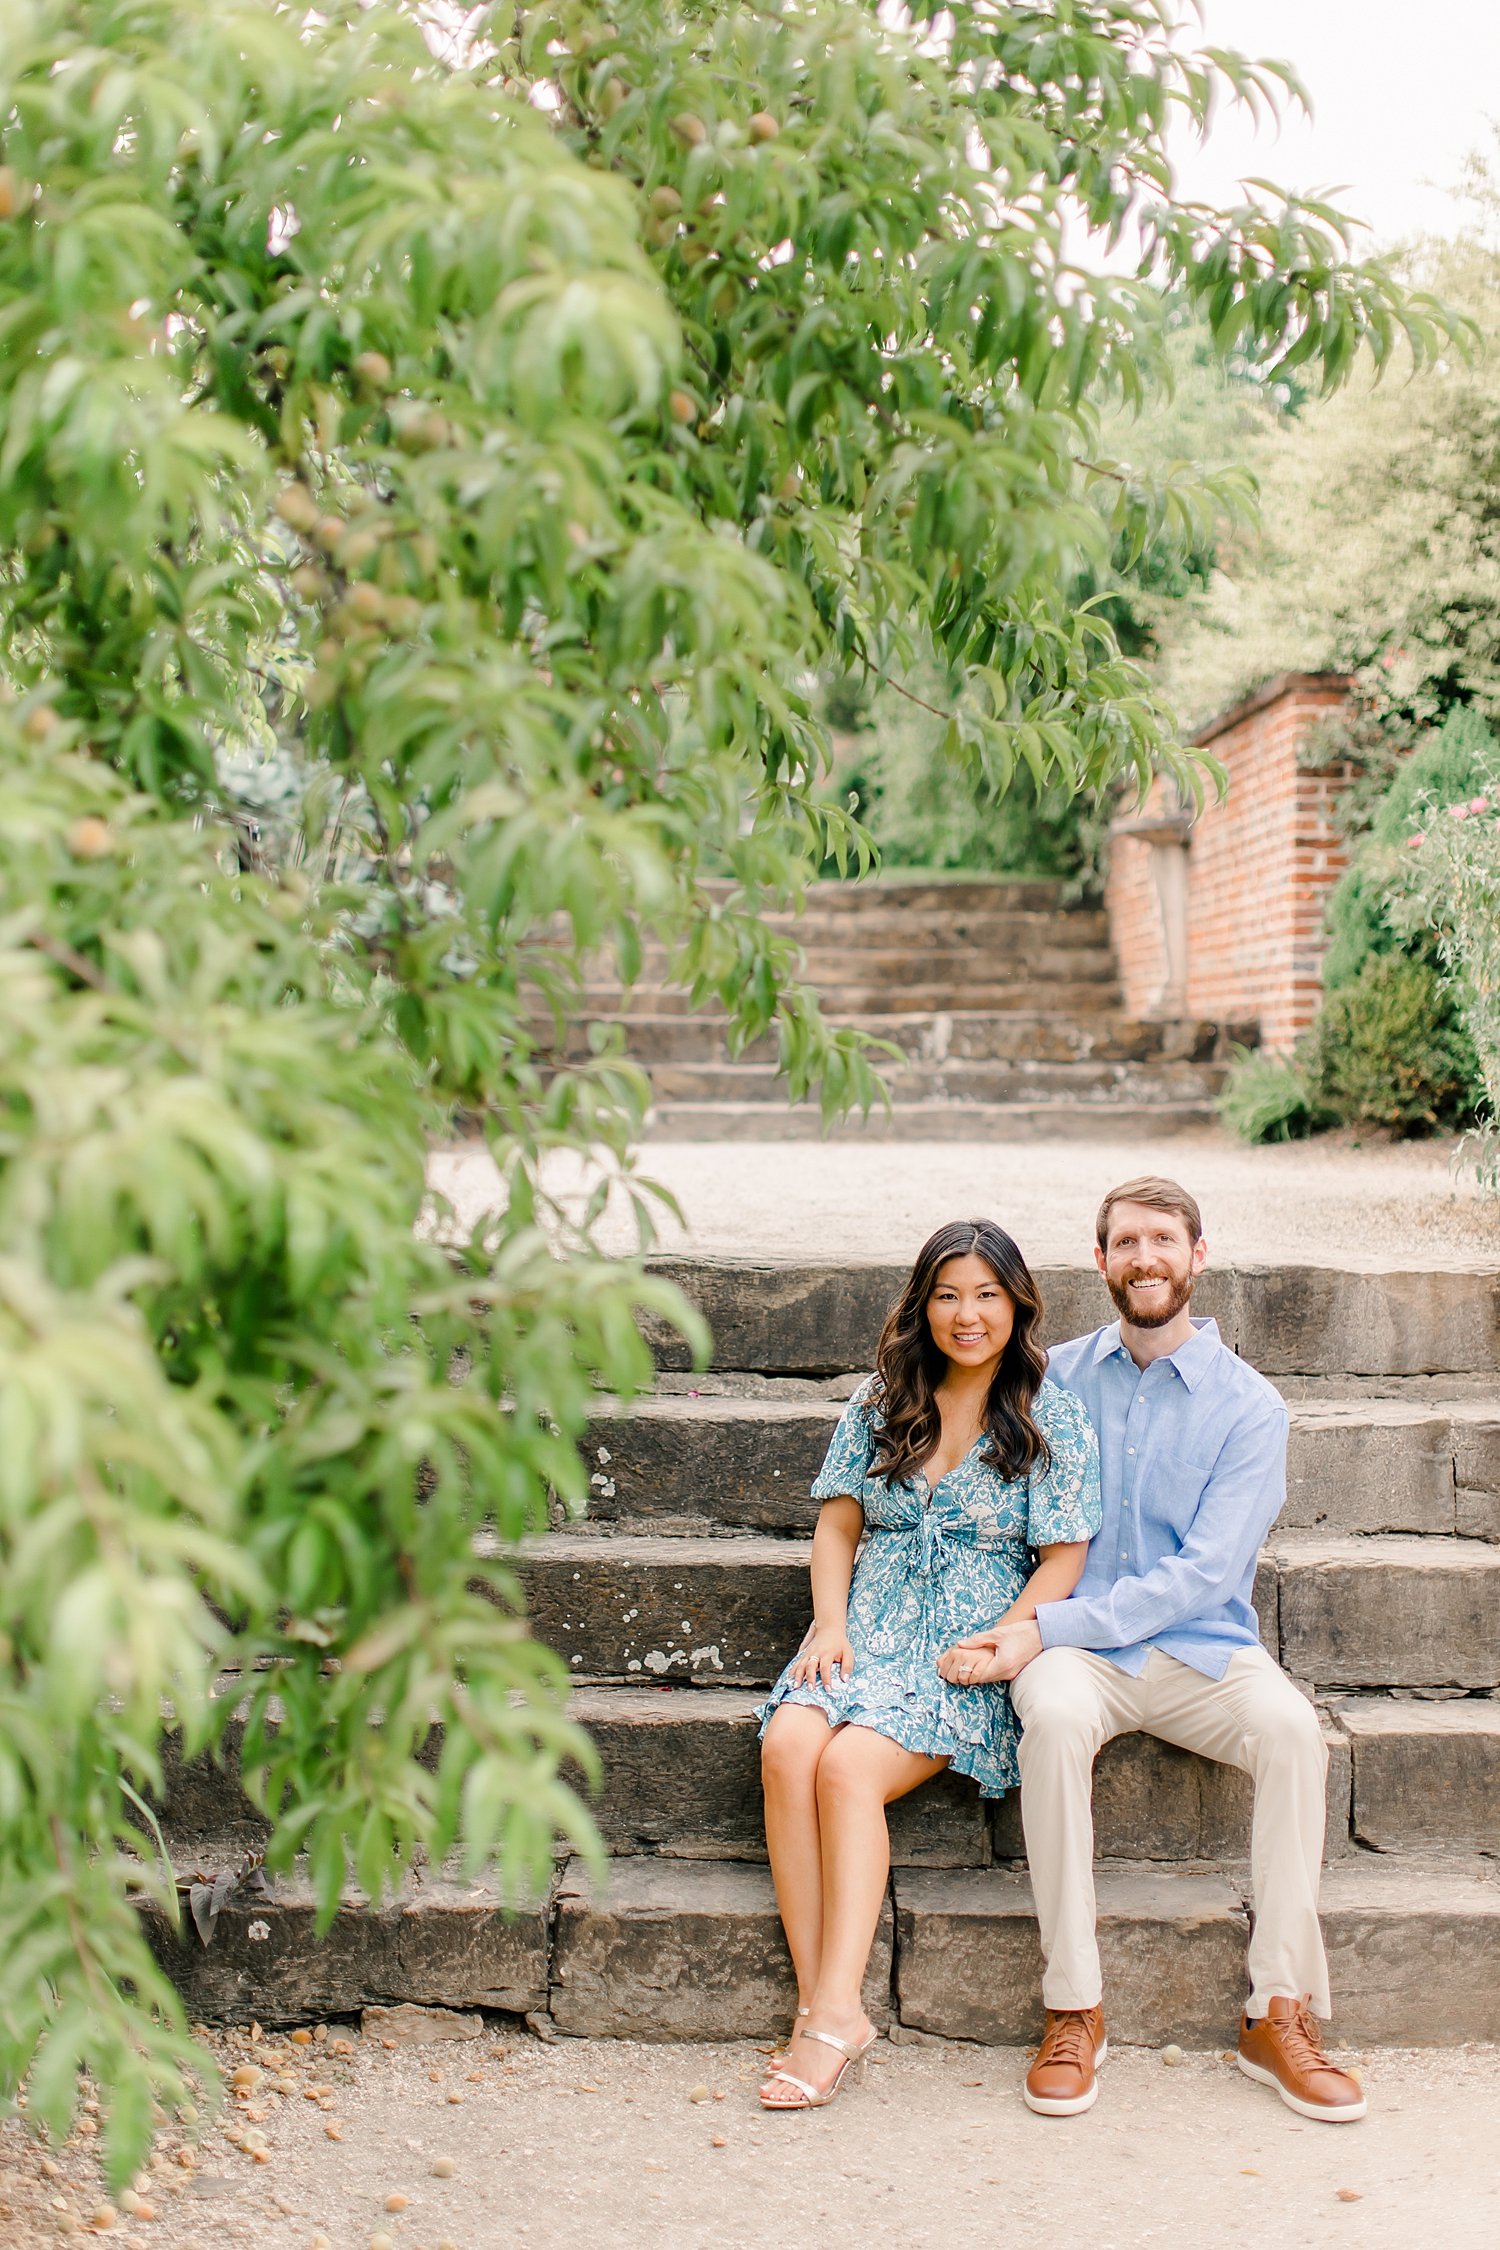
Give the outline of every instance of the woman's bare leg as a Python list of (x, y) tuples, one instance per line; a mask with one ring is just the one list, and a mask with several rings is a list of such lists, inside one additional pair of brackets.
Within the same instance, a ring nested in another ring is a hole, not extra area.
[(787, 1703), (774, 1712), (761, 1743), (766, 1837), (777, 1901), (797, 1979), (799, 2008), (807, 2006), (817, 1982), (823, 1935), (823, 1876), (817, 1788), (819, 1764), (837, 1736), (820, 1709)]
[[(946, 1767), (947, 1759), (921, 1756), (862, 1726), (842, 1727), (825, 1748), (816, 1768), (817, 1813), (822, 1855), (821, 1940), (816, 1980), (806, 2003), (811, 2010), (806, 2026), (853, 2041), (865, 2036), (868, 2026), (862, 2003), (862, 1985), (887, 1885), (889, 1846), (885, 1807)], [(788, 2060), (796, 2075), (822, 2090), (831, 2082), (843, 2060), (837, 2051), (799, 2035)]]

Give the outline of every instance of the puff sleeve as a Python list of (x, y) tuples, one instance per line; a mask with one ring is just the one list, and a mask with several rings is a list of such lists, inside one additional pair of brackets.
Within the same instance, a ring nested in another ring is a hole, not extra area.
[(860, 1500), (869, 1471), (875, 1443), (875, 1429), (868, 1401), (875, 1378), (867, 1376), (852, 1395), (830, 1441), (823, 1465), (811, 1487), (811, 1498), (820, 1501), (844, 1495)]
[(1099, 1455), (1096, 1436), (1083, 1404), (1075, 1394), (1046, 1379), (1037, 1397), (1034, 1414), (1051, 1450), (1050, 1464), (1032, 1469), (1027, 1492), (1027, 1545), (1032, 1548), (1089, 1540), (1098, 1532), (1102, 1518)]

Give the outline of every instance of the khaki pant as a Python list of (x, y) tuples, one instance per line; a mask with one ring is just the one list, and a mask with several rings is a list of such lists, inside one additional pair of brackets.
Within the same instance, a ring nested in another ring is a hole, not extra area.
[(1316, 1907), (1324, 1836), (1327, 1752), (1316, 1712), (1259, 1645), (1239, 1650), (1218, 1682), (1153, 1649), (1140, 1676), (1132, 1677), (1097, 1654), (1065, 1646), (1043, 1651), (1012, 1682), (1013, 1703), (1021, 1725), (1022, 1816), (1044, 1960), (1043, 2000), (1050, 2009), (1084, 2009), (1101, 2001), (1101, 1974), (1095, 1931), (1092, 1769), (1097, 1750), (1113, 1736), (1138, 1730), (1248, 1772), (1254, 1781), (1251, 1869), (1255, 1915), (1249, 1948), (1250, 2014), (1265, 2014), (1269, 1998), (1309, 1995), (1316, 2014), (1330, 2015), (1326, 1962)]

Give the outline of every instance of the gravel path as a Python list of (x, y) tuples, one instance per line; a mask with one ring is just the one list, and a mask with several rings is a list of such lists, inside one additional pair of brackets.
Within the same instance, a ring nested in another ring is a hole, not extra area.
[[(1118, 2050), (1105, 2067), (1099, 2106), (1081, 2121), (1036, 2120), (1018, 2100), (1024, 2054), (959, 2046), (878, 2047), (879, 2065), (826, 2113), (764, 2119), (752, 2101), (762, 2054), (749, 2046), (653, 2047), (488, 2035), (478, 2044), (385, 2048), (334, 2028), (324, 2044), (216, 2039), (226, 2066), (253, 2062), (267, 2076), (203, 2137), (189, 2167), (171, 2136), (140, 2185), (153, 2216), (119, 2214), (103, 2237), (147, 2250), (384, 2250), (495, 2250), (516, 2241), (533, 2250), (958, 2250), (969, 2242), (1026, 2250), (1074, 2239), (1102, 2250), (1491, 2250), (1500, 2242), (1500, 2048), (1375, 2052), (1357, 2058), (1373, 2103), (1368, 2122), (1340, 2129), (1303, 2123), (1219, 2056)], [(101, 2200), (85, 2141), (63, 2152), (56, 2178), (14, 2125), (0, 2128), (0, 2238), (9, 2250), (39, 2250), (87, 2227)], [(263, 2161), (229, 2144), (236, 2141), (263, 2134)]]
[[(1343, 1136), (1251, 1150), (1213, 1129), (1160, 1142), (1052, 1144), (652, 1143), (641, 1152), (639, 1172), (671, 1189), (684, 1210), (686, 1229), (663, 1223), (662, 1248), (777, 1259), (908, 1257), (931, 1228), (954, 1216), (984, 1213), (998, 1218), (1037, 1264), (1088, 1263), (1097, 1203), (1108, 1187), (1143, 1171), (1165, 1172), (1185, 1182), (1200, 1199), (1212, 1258), (1219, 1263), (1309, 1263), (1364, 1268), (1500, 1265), (1500, 1203), (1479, 1195), (1470, 1179), (1452, 1171), (1449, 1143), (1361, 1144)], [(470, 1148), (433, 1157), (432, 1183), (454, 1199), (466, 1221), (495, 1203), (498, 1183), (486, 1152)], [(635, 1246), (630, 1216), (617, 1197), (600, 1232), (606, 1247), (620, 1252)], [(558, 1158), (550, 1174), (554, 1192), (577, 1198), (589, 1183), (575, 1162)]]

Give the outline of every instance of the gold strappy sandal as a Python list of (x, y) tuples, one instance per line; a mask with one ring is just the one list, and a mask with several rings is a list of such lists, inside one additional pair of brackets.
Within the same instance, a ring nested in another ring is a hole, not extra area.
[[(822, 2091), (784, 2068), (772, 2068), (760, 2094), (761, 2107), (771, 2111), (798, 2111), (830, 2105), (837, 2096), (851, 2070), (857, 2071), (880, 2035), (873, 2026), (865, 2039), (854, 2045), (833, 2034), (813, 2029), (802, 2029), (800, 2035), (806, 2041), (813, 2041), (830, 2046), (844, 2058), (830, 2085)], [(784, 2082), (802, 2098), (794, 2100), (767, 2099), (767, 2087)]]
[(803, 2020), (810, 2016), (810, 2008), (800, 2006), (796, 2011), (796, 2019), (790, 2032), (784, 2042), (778, 2042), (769, 2057), (768, 2069), (774, 2071), (788, 2053)]

